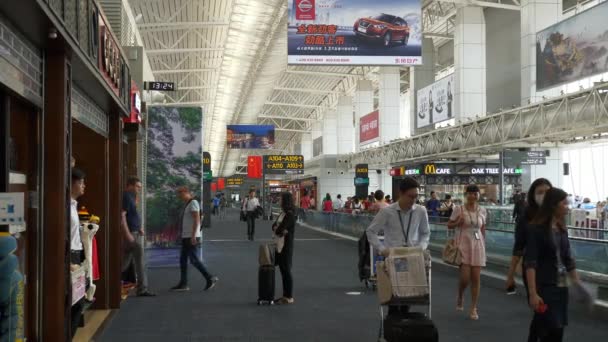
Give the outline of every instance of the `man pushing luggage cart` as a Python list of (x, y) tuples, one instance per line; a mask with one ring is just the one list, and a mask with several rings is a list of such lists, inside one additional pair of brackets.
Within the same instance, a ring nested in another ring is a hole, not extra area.
[[(381, 255), (386, 258), (385, 262), (377, 263), (378, 278), (379, 293), (386, 293), (387, 284), (390, 300), (381, 300), (381, 304), (388, 304), (388, 316), (384, 318), (382, 306), (380, 310), (383, 321), (380, 338), (389, 342), (394, 340), (399, 336), (409, 336), (409, 341), (433, 341), (436, 336), (436, 330), (429, 318), (421, 313), (410, 313), (410, 306), (417, 304), (428, 305), (430, 317), (430, 259), (426, 250), (428, 246), (430, 235), (430, 231), (426, 209), (422, 206), (415, 204), (418, 194), (419, 183), (411, 177), (406, 177), (399, 183), (399, 196), (398, 201), (383, 209), (376, 215), (366, 231), (370, 245)], [(420, 334), (429, 338), (414, 339)], [(379, 237), (380, 233), (384, 233), (384, 242)], [(421, 295), (414, 296), (419, 290)], [(420, 326), (429, 328), (420, 330)], [(423, 276), (428, 273), (428, 277)]]

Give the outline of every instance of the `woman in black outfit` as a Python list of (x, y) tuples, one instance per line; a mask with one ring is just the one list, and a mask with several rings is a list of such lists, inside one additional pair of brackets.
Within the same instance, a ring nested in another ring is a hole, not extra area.
[(563, 338), (564, 327), (568, 325), (568, 300), (569, 296), (566, 277), (569, 276), (574, 285), (580, 286), (580, 281), (575, 268), (575, 262), (572, 256), (565, 221), (569, 208), (567, 193), (557, 188), (551, 188), (546, 193), (542, 204), (537, 214), (529, 226), (524, 261), (529, 294), (529, 304), (535, 313), (530, 327), (536, 334), (536, 341), (545, 342), (561, 342)]
[(281, 251), (276, 253), (276, 262), (279, 267), (281, 273), (283, 288), (283, 297), (274, 302), (278, 304), (294, 304), (293, 291), (293, 277), (291, 272), (293, 255), (295, 228), (296, 218), (294, 201), (291, 193), (287, 192), (282, 192), (280, 202), (282, 212), (273, 226), (273, 230), (276, 236), (284, 238), (284, 245)]
[[(551, 182), (544, 178), (537, 178), (531, 185), (527, 194), (527, 200), (521, 208), (514, 208), (514, 210), (520, 210), (513, 216), (517, 217), (515, 224), (515, 239), (512, 254), (511, 262), (507, 277), (506, 288), (508, 294), (515, 294), (515, 282), (514, 278), (517, 266), (524, 255), (526, 244), (527, 230), (529, 223), (533, 220), (542, 204), (545, 194), (552, 186)], [(524, 284), (526, 284), (525, 276), (523, 276)]]

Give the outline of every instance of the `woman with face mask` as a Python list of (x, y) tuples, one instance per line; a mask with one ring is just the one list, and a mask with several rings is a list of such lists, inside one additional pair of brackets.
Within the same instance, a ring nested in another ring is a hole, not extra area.
[(528, 300), (530, 306), (535, 313), (529, 331), (534, 334), (534, 338), (527, 341), (554, 342), (561, 342), (563, 338), (564, 328), (568, 323), (568, 299), (569, 295), (567, 278), (569, 277), (572, 285), (580, 287), (580, 280), (576, 271), (574, 258), (572, 257), (565, 220), (569, 210), (567, 193), (560, 189), (552, 188), (547, 191), (540, 208), (527, 230), (527, 244), (525, 252), (524, 264), (529, 293)]
[(467, 185), (465, 193), (465, 204), (462, 206), (455, 207), (447, 225), (449, 229), (456, 229), (457, 233), (456, 238), (461, 256), (460, 275), (458, 290), (457, 305), (457, 311), (464, 311), (464, 292), (470, 283), (471, 286), (471, 306), (469, 314), (470, 319), (475, 320), (479, 319), (477, 307), (480, 290), (480, 276), (481, 268), (486, 266), (485, 237), (485, 230), (487, 214), (485, 209), (479, 206), (480, 191), (478, 185)]
[(539, 178), (532, 183), (527, 194), (527, 200), (522, 210), (522, 212), (517, 215), (518, 219), (516, 220), (514, 244), (512, 255), (510, 268), (508, 272), (506, 286), (508, 294), (515, 294), (515, 284), (514, 277), (516, 270), (524, 254), (526, 245), (526, 233), (529, 222), (534, 218), (542, 204), (545, 194), (552, 186), (549, 180), (543, 178)]

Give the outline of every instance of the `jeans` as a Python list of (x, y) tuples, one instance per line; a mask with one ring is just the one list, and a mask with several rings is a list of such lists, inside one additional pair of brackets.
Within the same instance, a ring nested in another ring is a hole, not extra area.
[(255, 234), (255, 214), (253, 211), (249, 211), (248, 213), (247, 211), (247, 230), (249, 239), (253, 239), (253, 238)]
[(138, 232), (131, 232), (134, 238), (134, 243), (127, 243), (123, 260), (122, 267), (123, 272), (128, 269), (130, 263), (134, 261), (135, 272), (137, 279), (137, 292), (140, 293), (147, 291), (148, 287), (147, 272), (146, 272), (143, 236)]
[[(182, 246), (180, 256), (180, 285), (186, 286), (188, 283), (188, 259), (190, 259), (190, 263), (203, 275), (207, 282), (211, 282), (212, 275), (209, 273), (204, 265), (197, 255), (197, 250), (196, 245), (192, 245), (191, 238), (182, 238)], [(198, 237), (197, 242), (201, 240)]]

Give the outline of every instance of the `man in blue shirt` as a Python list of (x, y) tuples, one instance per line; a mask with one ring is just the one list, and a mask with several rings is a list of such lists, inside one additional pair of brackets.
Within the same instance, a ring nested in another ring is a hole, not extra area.
[(439, 215), (439, 209), (441, 205), (440, 201), (437, 198), (437, 194), (433, 191), (431, 191), (431, 198), (427, 203), (427, 209), (432, 221), (435, 221)]
[(137, 210), (136, 201), (137, 194), (141, 191), (142, 185), (141, 181), (136, 177), (130, 177), (127, 182), (127, 187), (123, 194), (122, 212), (121, 227), (125, 238), (126, 244), (125, 253), (122, 266), (124, 272), (133, 260), (137, 279), (137, 295), (144, 297), (152, 297), (156, 295), (148, 290), (147, 274), (145, 265), (144, 244), (144, 230), (141, 223), (141, 217)]

